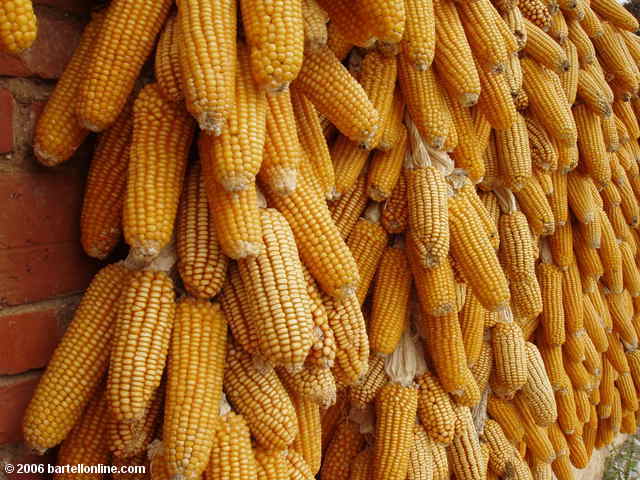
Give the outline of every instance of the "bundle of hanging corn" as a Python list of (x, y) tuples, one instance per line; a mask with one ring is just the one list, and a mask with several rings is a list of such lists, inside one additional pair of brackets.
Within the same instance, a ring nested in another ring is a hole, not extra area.
[[(569, 478), (618, 433), (636, 431), (640, 385), (640, 253), (639, 38), (632, 33), (639, 23), (614, 0), (376, 0), (177, 0), (177, 10), (171, 0), (112, 0), (105, 10), (96, 12), (37, 125), (34, 150), (41, 163), (54, 167), (69, 158), (90, 132), (100, 132), (90, 171), (81, 219), (82, 243), (87, 255), (106, 259), (123, 236), (131, 251), (127, 259), (104, 267), (93, 280), (35, 393), (24, 421), (25, 441), (40, 452), (60, 444), (59, 463), (150, 465), (151, 477), (159, 479), (298, 479), (408, 479)], [(143, 69), (151, 56), (154, 72)]]

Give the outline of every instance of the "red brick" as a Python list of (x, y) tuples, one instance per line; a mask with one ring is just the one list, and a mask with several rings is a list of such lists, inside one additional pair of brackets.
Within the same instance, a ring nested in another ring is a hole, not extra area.
[(62, 302), (48, 302), (43, 306), (36, 305), (26, 312), (24, 308), (19, 308), (17, 312), (12, 312), (5, 314), (0, 310), (0, 374), (16, 374), (43, 367), (47, 364), (57, 344), (63, 333), (64, 328), (70, 319), (77, 304), (75, 298)]
[(41, 246), (0, 250), (0, 284), (3, 288), (0, 292), (0, 306), (5, 305), (11, 306), (38, 301), (77, 292), (86, 288), (97, 268), (98, 264), (84, 254), (78, 242), (66, 242)]
[(2, 88), (0, 90), (0, 154), (11, 152), (14, 147), (14, 137), (13, 126), (14, 110), (15, 104), (11, 93), (8, 89)]
[(77, 45), (84, 22), (68, 16), (63, 15), (45, 7), (35, 8), (38, 19), (38, 35), (32, 47), (15, 58), (7, 54), (0, 54), (0, 75), (19, 76), (39, 76), (45, 78), (59, 78)]
[(16, 442), (22, 440), (21, 424), (25, 409), (33, 394), (34, 390), (41, 375), (40, 371), (26, 374), (4, 377), (0, 377), (0, 444), (11, 442)]
[(3, 227), (0, 231), (0, 249), (22, 247), (54, 243), (79, 241), (79, 221), (84, 185), (84, 180), (80, 174), (67, 171), (54, 172), (43, 168), (41, 172), (31, 174), (25, 173), (16, 173), (0, 176), (0, 204), (4, 206), (0, 211), (0, 223)]
[(40, 5), (45, 5), (53, 7), (70, 12), (75, 14), (82, 15), (88, 15), (95, 3), (91, 1), (85, 0), (35, 0), (33, 4)]

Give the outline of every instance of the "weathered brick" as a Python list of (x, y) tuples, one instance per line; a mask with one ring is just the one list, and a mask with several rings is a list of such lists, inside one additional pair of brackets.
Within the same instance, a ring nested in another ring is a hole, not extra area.
[(67, 325), (72, 317), (79, 298), (76, 296), (63, 299), (0, 310), (0, 374), (16, 374), (46, 366)]
[(77, 45), (84, 23), (78, 19), (46, 7), (36, 7), (36, 13), (38, 20), (38, 35), (32, 47), (16, 57), (8, 54), (0, 53), (0, 75), (15, 76), (39, 76), (43, 78), (59, 78)]
[(20, 441), (22, 438), (21, 425), (24, 412), (33, 394), (34, 390), (41, 375), (40, 371), (17, 375), (0, 377), (0, 444)]
[(14, 121), (14, 107), (15, 105), (13, 97), (10, 91), (4, 88), (0, 88), (0, 154), (11, 152), (14, 146), (14, 133), (13, 129)]
[(96, 2), (88, 0), (35, 0), (33, 4), (40, 5), (46, 5), (79, 15), (88, 15)]
[(4, 206), (0, 211), (0, 224), (4, 226), (0, 231), (0, 249), (6, 249), (66, 242), (77, 242), (79, 238), (79, 220), (85, 179), (78, 173), (71, 171), (53, 171), (42, 168), (38, 173), (14, 173), (0, 176), (0, 203)]

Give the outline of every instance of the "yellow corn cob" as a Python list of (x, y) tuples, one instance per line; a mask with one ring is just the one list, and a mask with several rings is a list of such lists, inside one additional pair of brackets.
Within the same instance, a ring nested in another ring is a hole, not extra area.
[(435, 22), (435, 18), (433, 14), (433, 4), (432, 0), (409, 0), (405, 2), (405, 29), (402, 41), (402, 47), (409, 61), (419, 70), (425, 70), (430, 67), (434, 58), (436, 42)]
[(402, 167), (407, 149), (407, 138), (406, 129), (402, 127), (402, 133), (400, 138), (394, 147), (387, 151), (377, 151), (371, 158), (367, 174), (367, 191), (369, 198), (375, 201), (380, 202), (389, 198), (402, 173)]
[(384, 44), (397, 44), (403, 37), (405, 25), (405, 8), (404, 1), (400, 0), (394, 0), (386, 2), (375, 0), (361, 0), (354, 5), (356, 11), (364, 22), (366, 27), (378, 40)]
[(536, 458), (545, 463), (550, 463), (555, 456), (555, 452), (551, 443), (548, 437), (545, 429), (535, 424), (534, 420), (529, 410), (525, 405), (522, 405), (518, 410), (519, 415), (525, 430), (525, 441), (527, 446), (527, 450), (531, 452)]
[(333, 438), (338, 426), (344, 418), (344, 409), (349, 407), (348, 406), (349, 393), (347, 388), (342, 388), (337, 393), (336, 402), (321, 412), (322, 432), (322, 449), (324, 454), (328, 445)]
[(572, 386), (568, 384), (568, 388), (561, 390), (555, 392), (557, 408), (558, 408), (558, 423), (560, 427), (565, 434), (571, 434), (576, 432), (580, 425), (575, 404), (574, 391)]
[[(92, 131), (103, 131), (115, 121), (125, 104), (133, 88), (140, 71), (155, 43), (155, 39), (165, 21), (172, 3), (170, 0), (135, 2), (133, 3), (121, 0), (109, 5), (98, 35), (91, 49), (91, 60), (83, 72), (84, 79), (80, 85), (76, 110), (80, 125)], [(127, 61), (122, 61), (121, 49), (126, 45)]]
[(114, 125), (101, 135), (92, 159), (86, 185), (80, 222), (81, 240), (84, 251), (89, 255), (96, 258), (103, 259), (114, 249), (120, 239), (122, 231), (122, 220), (123, 198), (126, 187), (126, 172), (129, 163), (130, 143), (133, 124), (131, 109), (126, 107)]
[(564, 310), (562, 300), (562, 273), (554, 264), (541, 262), (536, 268), (542, 296), (543, 308), (541, 315), (541, 321), (544, 333), (545, 340), (551, 345), (560, 345), (564, 343), (565, 339), (565, 325)]
[(388, 233), (402, 233), (407, 227), (409, 215), (408, 210), (405, 177), (401, 175), (389, 198), (385, 201), (382, 212), (382, 225)]
[(382, 128), (380, 115), (368, 98), (364, 90), (340, 62), (329, 48), (325, 47), (305, 55), (303, 64), (295, 83), (296, 87), (309, 98), (318, 110), (322, 114), (344, 134), (353, 141), (369, 146), (377, 131)]
[(621, 38), (617, 36), (613, 26), (606, 22), (603, 22), (603, 34), (592, 39), (595, 47), (597, 51), (604, 70), (614, 77), (624, 91), (630, 93), (637, 91), (638, 87), (637, 69), (632, 68), (628, 61), (628, 53), (626, 46)]
[[(171, 476), (179, 475), (185, 478), (199, 478), (207, 466), (214, 439), (210, 432), (218, 420), (218, 401), (221, 395), (226, 348), (226, 321), (218, 305), (188, 297), (177, 304), (175, 326), (172, 334), (171, 353), (168, 364), (167, 398), (163, 428), (163, 437), (167, 468)], [(189, 378), (198, 378), (206, 383), (207, 388), (200, 388), (194, 383), (188, 382)]]
[(249, 354), (230, 344), (228, 348), (224, 378), (224, 389), (231, 403), (246, 420), (252, 434), (260, 445), (264, 447), (277, 449), (284, 448), (292, 442), (297, 434), (297, 425), (295, 409), (286, 391), (272, 368), (265, 366), (259, 368), (255, 366)]
[(353, 461), (351, 466), (350, 477), (351, 480), (367, 480), (371, 478), (371, 472), (373, 465), (372, 457), (373, 455), (373, 448), (366, 448), (357, 454)]
[(412, 278), (409, 273), (409, 267), (405, 250), (402, 245), (388, 246), (383, 253), (377, 273), (377, 278), (374, 290), (371, 317), (369, 321), (369, 335), (370, 347), (374, 352), (385, 355), (392, 353), (395, 349), (405, 328), (405, 323), (407, 319)]
[(286, 451), (286, 461), (288, 473), (288, 478), (292, 480), (310, 480), (315, 478), (309, 465), (301, 454), (294, 450), (291, 449)]
[(492, 126), (498, 130), (503, 130), (509, 128), (512, 123), (516, 120), (516, 110), (507, 76), (504, 72), (500, 73), (487, 72), (482, 68), (478, 66), (477, 71), (479, 76), (482, 93), (479, 98), (478, 103), (478, 108)]
[(134, 421), (142, 418), (150, 403), (153, 393), (160, 384), (169, 348), (170, 338), (176, 310), (174, 301), (173, 282), (165, 271), (140, 270), (132, 273), (126, 286), (123, 290), (118, 306), (118, 314), (115, 327), (113, 348), (111, 352), (107, 390), (107, 396), (111, 413), (116, 420), (122, 422)]
[(521, 190), (514, 192), (522, 211), (527, 217), (532, 232), (538, 235), (548, 235), (553, 233), (554, 229), (554, 222), (553, 213), (546, 197), (540, 185), (534, 177), (531, 177), (525, 181), (524, 187)]
[(256, 329), (250, 320), (253, 314), (252, 306), (239, 273), (236, 262), (229, 265), (227, 279), (221, 293), (220, 300), (221, 306), (227, 320), (235, 341), (247, 352), (253, 354), (258, 354), (258, 342)]
[(572, 144), (577, 137), (576, 128), (566, 97), (558, 95), (555, 85), (554, 73), (540, 65), (530, 58), (522, 58), (521, 63), (524, 81), (523, 86), (529, 98), (531, 110), (550, 135), (563, 144)]
[[(249, 65), (249, 49), (243, 44), (238, 44), (237, 49), (238, 59), (234, 67), (234, 86), (233, 90), (235, 101), (228, 109), (225, 129), (215, 137), (203, 133), (200, 139), (207, 138), (201, 141), (201, 160), (206, 166), (207, 171), (211, 171), (214, 178), (226, 191), (237, 191), (249, 188), (259, 170), (262, 162), (266, 133), (267, 104), (264, 92), (259, 91), (252, 81)], [(286, 120), (291, 121), (290, 115)]]
[(613, 104), (615, 114), (623, 123), (632, 139), (638, 139), (640, 136), (640, 128), (638, 121), (630, 104), (630, 102), (627, 102), (616, 100)]
[(320, 468), (321, 458), (321, 425), (320, 408), (318, 404), (300, 395), (290, 392), (290, 396), (296, 411), (296, 415), (298, 423), (298, 433), (291, 447), (290, 452), (294, 452), (302, 458), (311, 472), (311, 476), (315, 475)]
[(185, 287), (190, 294), (200, 298), (212, 298), (221, 290), (225, 278), (228, 260), (221, 251), (212, 222), (209, 215), (209, 209), (199, 164), (194, 164), (188, 174), (178, 216), (177, 240), (178, 267)]
[(376, 51), (368, 53), (362, 62), (358, 79), (368, 97), (376, 109), (379, 113), (382, 124), (371, 141), (370, 147), (377, 146), (380, 142), (385, 130), (384, 126), (388, 117), (392, 115), (394, 91), (397, 74), (397, 65), (395, 56), (386, 56)]
[[(41, 452), (58, 444), (64, 439), (80, 417), (85, 407), (94, 393), (107, 368), (114, 324), (116, 320), (116, 305), (123, 285), (128, 275), (128, 270), (120, 262), (103, 268), (93, 279), (82, 299), (66, 332), (56, 349), (26, 411), (22, 425), (25, 441), (34, 449)], [(64, 391), (59, 388), (64, 384)]]
[[(483, 227), (476, 215), (473, 215), (473, 208), (461, 193), (449, 198), (448, 205), (450, 236), (450, 246), (451, 254), (462, 269), (464, 276), (476, 297), (487, 310), (494, 311), (506, 305), (509, 300), (509, 293), (507, 281), (500, 267), (498, 259), (489, 239), (484, 233)], [(492, 288), (485, 288), (490, 284)]]
[(152, 400), (148, 409), (142, 419), (133, 423), (124, 423), (115, 421), (110, 415), (106, 425), (106, 433), (108, 437), (108, 447), (115, 457), (128, 458), (144, 454), (152, 441), (161, 422), (161, 411), (163, 404), (165, 389), (163, 384), (154, 392)]
[(447, 480), (450, 476), (449, 464), (447, 450), (444, 445), (429, 438), (428, 443), (431, 451), (433, 462), (433, 480)]
[(636, 31), (639, 27), (638, 22), (632, 14), (621, 5), (611, 0), (594, 0), (590, 4), (594, 11), (601, 17), (622, 29), (630, 31)]
[(415, 378), (418, 385), (418, 417), (420, 421), (430, 437), (434, 440), (442, 444), (447, 445), (452, 441), (454, 435), (455, 421), (455, 412), (450, 398), (443, 388), (439, 381), (431, 372), (426, 372)]
[(483, 344), (484, 326), (484, 320), (487, 312), (482, 306), (471, 292), (467, 292), (465, 301), (463, 306), (459, 313), (459, 318), (463, 339), (468, 366), (471, 367), (477, 362), (481, 354)]
[[(551, 25), (548, 31), (551, 36), (566, 50), (566, 42), (568, 38), (568, 26), (564, 16), (562, 12), (556, 12), (551, 19)], [(583, 15), (583, 11), (579, 11), (581, 12), (576, 12), (576, 17), (580, 17), (580, 15)], [(582, 4), (580, 2), (580, 9), (582, 8)], [(569, 18), (572, 18), (571, 15), (568, 15)]]
[(465, 107), (473, 106), (478, 100), (480, 93), (480, 80), (473, 59), (472, 53), (465, 34), (461, 21), (454, 3), (442, 0), (434, 0), (433, 4), (437, 47), (435, 54), (435, 65), (443, 82), (452, 93), (453, 97)]
[(467, 365), (459, 322), (456, 313), (449, 313), (442, 316), (436, 317), (429, 315), (422, 314), (422, 325), (425, 332), (431, 332), (426, 339), (426, 344), (433, 360), (434, 368), (445, 391), (460, 396), (470, 375)]
[(404, 102), (401, 94), (397, 86), (392, 101), (392, 107), (390, 112), (384, 121), (382, 125), (383, 132), (379, 142), (376, 148), (385, 151), (394, 147), (398, 142), (404, 127), (402, 121), (404, 114)]
[(531, 158), (531, 154), (529, 146), (527, 125), (523, 116), (517, 113), (516, 119), (507, 130), (495, 130), (495, 137), (499, 171), (502, 182), (506, 187), (515, 190), (520, 190), (523, 186), (524, 179), (532, 175)]
[(628, 410), (634, 411), (634, 412), (638, 410), (638, 400), (632, 375), (630, 372), (624, 372), (618, 377), (616, 384), (620, 394), (622, 403), (622, 407)]
[(325, 296), (324, 301), (328, 316), (330, 326), (334, 334), (336, 345), (336, 359), (333, 371), (336, 380), (345, 384), (351, 384), (356, 382), (367, 372), (367, 363), (369, 352), (369, 347), (364, 318), (356, 295), (351, 295), (341, 300), (332, 299)]
[(481, 190), (486, 191), (490, 191), (499, 186), (499, 178), (497, 154), (497, 149), (495, 139), (495, 135), (492, 131), (489, 137), (487, 147), (484, 152), (483, 158), (485, 169), (485, 174), (482, 180), (478, 185)]
[(155, 55), (154, 67), (154, 71), (158, 86), (162, 94), (167, 100), (177, 102), (184, 98), (184, 93), (182, 89), (182, 75), (179, 54), (178, 38), (179, 36), (179, 26), (176, 15), (171, 15), (166, 21), (158, 42)]
[(638, 342), (638, 336), (634, 328), (632, 321), (633, 311), (631, 298), (627, 292), (623, 291), (622, 293), (611, 293), (606, 296), (607, 304), (612, 318), (614, 331), (618, 333), (622, 341), (630, 348), (637, 348)]
[(439, 316), (445, 315), (456, 311), (457, 298), (454, 273), (450, 261), (446, 258), (437, 265), (428, 269), (422, 265), (413, 241), (409, 238), (407, 253), (410, 265), (413, 275), (414, 283), (422, 312), (430, 315)]
[(405, 386), (390, 381), (379, 391), (375, 402), (376, 420), (375, 429), (376, 441), (374, 445), (372, 479), (405, 479), (409, 466), (410, 452), (413, 441), (413, 427), (415, 423), (415, 416), (417, 411), (418, 393), (416, 386)]
[(576, 20), (569, 20), (568, 23), (569, 40), (576, 46), (581, 65), (592, 64), (596, 59), (596, 53), (593, 44), (583, 28), (582, 24)]
[(462, 406), (456, 406), (456, 432), (449, 450), (450, 454), (449, 457), (451, 465), (451, 469), (457, 478), (461, 480), (469, 480), (486, 477), (486, 464), (482, 459), (482, 453), (476, 429), (474, 425), (473, 418), (470, 409)]
[(347, 244), (356, 262), (361, 280), (356, 290), (356, 294), (361, 305), (364, 301), (388, 241), (386, 232), (379, 223), (380, 215), (379, 205), (374, 204), (367, 209), (363, 217), (360, 218), (354, 227), (348, 239)]
[(490, 394), (487, 405), (488, 414), (500, 425), (504, 433), (512, 444), (516, 444), (524, 438), (525, 432), (524, 425), (516, 408), (513, 403), (499, 398)]
[(487, 419), (484, 424), (481, 438), (489, 449), (489, 467), (496, 475), (503, 476), (513, 467), (514, 457), (516, 454), (514, 446), (510, 442), (503, 431), (499, 423), (491, 419)]
[(457, 7), (469, 44), (475, 57), (491, 71), (501, 71), (505, 69), (508, 55), (507, 46), (500, 29), (497, 24), (498, 16), (492, 4), (488, 1), (481, 0), (477, 2), (459, 3)]
[(568, 174), (567, 197), (569, 206), (572, 212), (581, 223), (590, 223), (594, 221), (597, 215), (597, 206), (591, 193), (590, 187), (588, 183), (588, 178), (579, 172), (574, 171)]
[(550, 199), (553, 194), (553, 183), (551, 179), (551, 173), (545, 171), (541, 169), (534, 165), (533, 171), (533, 175), (537, 181), (540, 185), (546, 197)]
[[(333, 192), (335, 182), (334, 171), (326, 141), (323, 136), (319, 117), (312, 103), (301, 93), (296, 89), (291, 89), (291, 99), (295, 118), (298, 137), (303, 150), (308, 157), (325, 194), (329, 200)], [(309, 3), (313, 0), (307, 0)]]
[(290, 391), (302, 396), (322, 406), (330, 405), (336, 401), (336, 383), (331, 370), (325, 366), (319, 366), (308, 363), (301, 370), (291, 373), (284, 367), (278, 367), (277, 370), (279, 377), (284, 386)]
[[(333, 296), (347, 296), (354, 291), (359, 282), (359, 277), (355, 260), (341, 238), (338, 230), (331, 218), (330, 213), (323, 199), (308, 178), (303, 174), (295, 191), (288, 196), (268, 195), (273, 204), (284, 216), (290, 225), (295, 237), (303, 261), (323, 290)], [(334, 260), (329, 264), (321, 259), (330, 257)]]
[(250, 431), (243, 416), (230, 412), (216, 419), (212, 435), (212, 443), (211, 454), (206, 471), (206, 477), (211, 480), (222, 480), (226, 478), (241, 478), (251, 480), (257, 480), (256, 462), (251, 447)]
[(524, 116), (525, 120), (529, 142), (529, 146), (531, 154), (532, 163), (544, 170), (555, 170), (558, 165), (558, 153), (555, 149), (552, 141), (549, 137), (546, 131), (535, 117), (529, 116)]
[(591, 40), (592, 39), (601, 35), (604, 33), (602, 24), (599, 18), (590, 6), (585, 2), (584, 8), (584, 12), (585, 16), (581, 22), (582, 27)]
[(315, 0), (302, 0), (302, 15), (304, 31), (305, 47), (311, 50), (315, 50), (326, 45), (328, 34), (326, 25), (329, 19), (327, 14), (318, 4)]
[(345, 417), (338, 426), (329, 446), (324, 456), (322, 466), (320, 472), (320, 478), (326, 480), (348, 480), (350, 478), (350, 472), (352, 464), (364, 442), (364, 438), (359, 429), (360, 425)]
[[(224, 0), (213, 5), (201, 0), (180, 0), (178, 4), (178, 32), (179, 56), (181, 67), (182, 82), (187, 108), (197, 120), (200, 128), (214, 135), (218, 135), (227, 128), (227, 120), (234, 102), (235, 93), (236, 21), (236, 2), (232, 0)], [(206, 34), (208, 41), (204, 42), (200, 41)]]
[(631, 248), (627, 242), (621, 242), (620, 247), (622, 258), (623, 282), (625, 289), (634, 297), (640, 295), (640, 273), (634, 259), (633, 253)]
[(264, 153), (259, 175), (261, 182), (268, 185), (273, 192), (282, 195), (287, 195), (296, 189), (299, 166), (303, 156), (303, 151), (298, 140), (292, 104), (288, 90), (277, 95), (267, 95), (267, 101), (268, 105), (266, 125), (266, 137), (264, 147)]
[(14, 55), (20, 53), (24, 50), (31, 47), (37, 36), (37, 20), (30, 0), (13, 0), (5, 3), (0, 9), (0, 51), (6, 52)]
[(533, 60), (558, 73), (564, 72), (568, 70), (570, 66), (569, 61), (565, 52), (560, 45), (553, 40), (553, 38), (533, 23), (525, 19), (525, 24), (527, 35), (527, 42), (524, 49), (525, 53), (530, 56)]
[(582, 282), (576, 262), (572, 262), (569, 266), (567, 271), (563, 272), (562, 295), (563, 293), (563, 306), (565, 313), (565, 324), (567, 331), (572, 334), (576, 334), (582, 332), (584, 327), (584, 308), (582, 298)]
[[(104, 14), (96, 13), (83, 32), (78, 45), (57, 84), (36, 124), (34, 136), (34, 152), (38, 161), (47, 166), (54, 166), (70, 158), (89, 133), (87, 129), (80, 125), (74, 111), (78, 89), (90, 60), (93, 45), (103, 24)], [(18, 10), (20, 4), (30, 2), (23, 0), (17, 0), (0, 7), (0, 18), (8, 14), (5, 10), (12, 6), (15, 10), (11, 13), (16, 16), (20, 14)], [(0, 20), (0, 50), (3, 50), (4, 39), (6, 24)], [(9, 25), (18, 23), (16, 18)]]
[(614, 293), (622, 291), (623, 287), (622, 262), (622, 255), (619, 249), (617, 240), (609, 219), (604, 211), (600, 211), (600, 219), (602, 226), (602, 243), (599, 250), (600, 259), (604, 268), (603, 280), (606, 286)]
[[(107, 441), (106, 429), (109, 418), (109, 411), (103, 389), (95, 393), (82, 416), (74, 428), (63, 442), (58, 453), (57, 461), (59, 465), (98, 465), (107, 463), (109, 459), (109, 451)], [(61, 480), (74, 478), (74, 473), (62, 473), (55, 476)], [(97, 475), (83, 474), (84, 478), (101, 478)]]
[(563, 225), (559, 225), (556, 229), (553, 235), (548, 238), (554, 265), (562, 271), (566, 271), (574, 260), (573, 249), (573, 236), (571, 224), (570, 222)]
[[(247, 189), (237, 192), (227, 192), (213, 177), (213, 173), (210, 169), (209, 162), (204, 161), (202, 165), (204, 181), (213, 224), (223, 253), (229, 257), (237, 259), (258, 255), (264, 249), (260, 225), (260, 214), (258, 208), (258, 201), (255, 184), (251, 183)], [(201, 135), (199, 144), (200, 156), (201, 158), (209, 148), (210, 137), (206, 135)]]
[(257, 480), (284, 480), (289, 478), (289, 465), (287, 461), (287, 450), (269, 449), (262, 447), (258, 447), (253, 449), (253, 454), (255, 459), (257, 476)]
[(368, 369), (363, 381), (359, 384), (353, 386), (349, 389), (349, 393), (351, 404), (356, 408), (364, 410), (374, 399), (382, 386), (386, 384), (388, 379), (385, 369), (385, 358), (379, 355), (371, 354), (369, 360)]
[(154, 258), (171, 239), (186, 167), (189, 148), (193, 134), (194, 125), (184, 109), (163, 99), (156, 84), (149, 84), (140, 93), (134, 104), (133, 132), (125, 198), (123, 220), (125, 239), (134, 251), (135, 255), (145, 259)]
[[(292, 367), (301, 367), (311, 347), (313, 322), (310, 310), (310, 302), (304, 277), (293, 235), (284, 217), (274, 209), (262, 209), (260, 218), (265, 251), (257, 256), (238, 261), (240, 275), (251, 304), (251, 310), (253, 314), (251, 321), (256, 327), (260, 352), (272, 365), (286, 365)], [(265, 296), (271, 285), (276, 286), (277, 297)]]
[[(329, 26), (328, 46), (336, 51), (340, 51), (345, 55), (337, 55), (342, 60), (347, 54), (353, 45), (364, 47), (371, 47), (375, 41), (375, 38), (369, 30), (369, 26), (365, 19), (363, 19), (356, 5), (344, 0), (332, 1), (334, 0), (317, 0), (320, 5), (328, 14), (331, 20)], [(336, 37), (340, 37), (339, 41)]]
[[(593, 388), (592, 376), (591, 375), (580, 361), (576, 362), (569, 358), (568, 354), (565, 354), (564, 362), (565, 370), (571, 381), (571, 383), (574, 389), (588, 390)], [(575, 404), (575, 397), (574, 402)]]
[(447, 142), (452, 140), (456, 135), (452, 117), (443, 92), (433, 69), (419, 70), (414, 67), (404, 53), (401, 53), (398, 59), (398, 77), (403, 96), (410, 116), (427, 145), (437, 150), (442, 150)]
[(365, 167), (369, 157), (369, 151), (359, 147), (357, 143), (353, 142), (346, 137), (341, 135), (335, 142), (331, 149), (331, 156), (333, 163), (335, 178), (335, 186), (332, 197), (338, 198), (349, 191), (356, 183), (362, 173), (364, 177)]
[(447, 96), (448, 103), (455, 129), (458, 135), (458, 142), (451, 154), (456, 168), (461, 170), (468, 174), (471, 181), (475, 183), (481, 180), (485, 174), (485, 167), (483, 157), (483, 150), (481, 150), (481, 142), (478, 136), (470, 110)]
[(433, 478), (434, 461), (432, 452), (430, 446), (430, 441), (428, 436), (424, 429), (419, 423), (414, 424), (412, 448), (410, 450), (408, 471), (407, 472), (407, 480), (425, 480)]
[(478, 147), (480, 151), (485, 152), (489, 146), (492, 129), (491, 125), (487, 119), (477, 106), (473, 106), (475, 107), (471, 107), (471, 113), (477, 138), (480, 143), (479, 147)]
[(494, 359), (494, 375), (495, 386), (494, 391), (500, 396), (510, 398), (524, 385), (527, 380), (527, 353), (524, 340), (521, 329), (517, 323), (513, 322), (507, 323), (499, 322), (492, 329), (492, 347)]
[[(484, 392), (489, 380), (490, 373), (493, 368), (493, 357), (491, 344), (487, 339), (483, 339), (483, 345), (478, 359), (474, 365), (470, 369), (475, 379), (480, 391)], [(485, 326), (486, 324), (486, 315), (485, 317)]]
[(420, 264), (428, 268), (434, 268), (444, 261), (449, 249), (449, 233), (447, 204), (448, 188), (445, 179), (435, 166), (427, 166), (423, 168), (405, 168), (404, 175), (407, 187), (408, 217), (410, 230), (409, 235), (416, 250)]
[(557, 408), (553, 390), (548, 376), (546, 372), (542, 357), (538, 349), (533, 343), (526, 342), (527, 362), (527, 379), (521, 390), (522, 399), (527, 405), (536, 423), (543, 427), (548, 426), (555, 422), (557, 417)]
[(600, 196), (602, 199), (604, 209), (608, 216), (611, 211), (620, 207), (621, 201), (620, 194), (614, 183), (608, 183), (605, 187), (600, 190)]
[[(338, 229), (340, 235), (344, 240), (348, 237), (360, 216), (364, 212), (367, 202), (365, 175), (360, 175), (350, 190), (328, 205), (333, 221)], [(402, 181), (402, 176), (399, 181)]]
[(515, 103), (522, 90), (522, 81), (523, 83), (522, 71), (517, 54), (513, 54), (508, 57), (508, 62), (505, 69), (505, 78), (509, 85), (510, 92)]
[(548, 31), (551, 27), (552, 21), (552, 16), (544, 2), (540, 0), (525, 0), (527, 1), (518, 2), (518, 7), (524, 17), (544, 31)]
[(580, 70), (578, 78), (577, 95), (584, 103), (596, 113), (603, 117), (610, 117), (612, 113), (612, 106), (605, 92), (601, 90), (599, 80), (592, 75), (588, 70)]
[(531, 318), (537, 316), (542, 311), (542, 301), (539, 286), (535, 275), (533, 247), (528, 229), (526, 217), (520, 211), (515, 211), (501, 215), (499, 224), (501, 244), (500, 257), (509, 281), (512, 300), (511, 306), (517, 318)]

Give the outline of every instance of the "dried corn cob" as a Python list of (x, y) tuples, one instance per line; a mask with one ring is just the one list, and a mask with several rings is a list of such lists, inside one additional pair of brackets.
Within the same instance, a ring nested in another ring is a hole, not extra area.
[[(165, 21), (172, 3), (170, 0), (134, 2), (120, 0), (110, 4), (91, 52), (91, 60), (84, 71), (84, 79), (80, 85), (76, 110), (80, 125), (92, 131), (102, 131), (114, 122), (124, 107), (142, 67), (154, 45), (156, 37)], [(122, 61), (121, 51), (122, 45), (126, 45), (127, 61)]]
[(146, 260), (154, 258), (171, 239), (187, 162), (188, 152), (193, 134), (194, 125), (184, 109), (163, 99), (156, 84), (149, 84), (139, 94), (134, 104), (133, 132), (124, 206), (123, 221), (125, 239), (134, 251), (134, 255)]
[(179, 27), (176, 15), (172, 15), (167, 19), (157, 44), (154, 65), (154, 71), (160, 91), (167, 100), (176, 102), (184, 99), (184, 93), (182, 89), (182, 75), (179, 54), (178, 38), (179, 34)]
[[(114, 324), (116, 320), (116, 307), (122, 287), (126, 283), (129, 272), (121, 262), (103, 268), (94, 278), (85, 293), (63, 338), (57, 347), (26, 411), (22, 427), (25, 440), (31, 447), (40, 452), (55, 446), (63, 440), (81, 416), (82, 412), (94, 393), (107, 368)], [(60, 388), (64, 383), (64, 391)]]
[(111, 412), (116, 421), (129, 422), (141, 419), (149, 406), (154, 392), (160, 384), (169, 348), (170, 339), (176, 310), (174, 299), (173, 282), (165, 271), (140, 270), (131, 273), (129, 280), (121, 295), (118, 306), (118, 313), (115, 325), (114, 342), (110, 357), (109, 376), (107, 386), (107, 396)]

